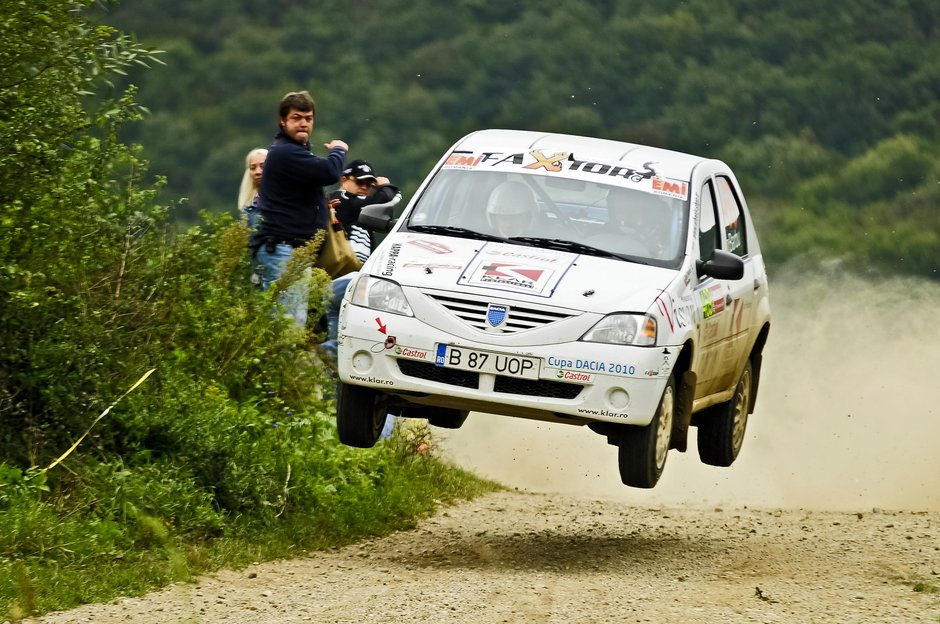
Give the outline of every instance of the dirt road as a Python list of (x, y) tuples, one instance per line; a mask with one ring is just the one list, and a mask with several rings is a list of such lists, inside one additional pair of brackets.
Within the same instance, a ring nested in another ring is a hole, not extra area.
[(181, 585), (141, 598), (89, 606), (42, 618), (43, 624), (140, 622), (146, 624), (296, 622), (351, 624), (417, 622), (466, 624), (499, 623), (595, 623), (624, 622), (685, 623), (899, 623), (940, 621), (940, 547), (940, 513), (893, 512), (849, 513), (731, 509), (644, 508), (613, 501), (512, 492), (495, 494), (440, 513), (417, 528), (368, 543), (295, 560), (256, 565), (241, 571), (227, 571), (193, 585)]

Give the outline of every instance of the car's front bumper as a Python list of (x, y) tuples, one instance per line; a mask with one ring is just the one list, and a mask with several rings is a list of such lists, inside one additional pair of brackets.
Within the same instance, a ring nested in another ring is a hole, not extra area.
[[(576, 424), (600, 421), (636, 425), (647, 425), (653, 417), (678, 353), (678, 348), (622, 346), (575, 341), (525, 346), (496, 345), (483, 334), (474, 339), (449, 334), (414, 317), (392, 316), (344, 302), (340, 331), (338, 373), (344, 383), (375, 388), (419, 404), (434, 405)], [(506, 372), (464, 370), (451, 367), (441, 357), (441, 344), (454, 346), (467, 353), (488, 354)], [(511, 374), (512, 363), (522, 361), (535, 363), (537, 371), (525, 370), (530, 379)]]

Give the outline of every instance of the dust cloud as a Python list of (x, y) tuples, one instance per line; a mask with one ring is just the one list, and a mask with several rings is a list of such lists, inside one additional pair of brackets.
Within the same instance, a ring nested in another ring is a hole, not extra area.
[(731, 468), (709, 467), (698, 460), (693, 427), (687, 453), (670, 452), (663, 477), (653, 490), (630, 489), (619, 482), (616, 448), (586, 428), (472, 413), (462, 429), (438, 435), (443, 456), (463, 468), (521, 490), (620, 500), (641, 505), (680, 505), (862, 511), (874, 509), (924, 511), (940, 511), (940, 315), (940, 283), (909, 279), (874, 282), (833, 272), (825, 275), (782, 274), (771, 280), (772, 327), (765, 355), (758, 399), (740, 456)]

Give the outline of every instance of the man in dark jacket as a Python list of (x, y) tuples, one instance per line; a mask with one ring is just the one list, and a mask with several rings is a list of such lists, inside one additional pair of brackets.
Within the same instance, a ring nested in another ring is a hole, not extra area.
[[(262, 288), (266, 290), (281, 276), (294, 248), (305, 244), (320, 230), (329, 226), (330, 218), (323, 187), (336, 183), (343, 173), (348, 145), (336, 138), (323, 146), (329, 151), (325, 159), (311, 153), (309, 140), (314, 126), (315, 104), (308, 91), (287, 93), (281, 100), (278, 111), (280, 128), (268, 152), (260, 190), (262, 226), (252, 242), (256, 261), (261, 267)], [(279, 302), (299, 327), (306, 325), (308, 285), (301, 280), (280, 294)]]

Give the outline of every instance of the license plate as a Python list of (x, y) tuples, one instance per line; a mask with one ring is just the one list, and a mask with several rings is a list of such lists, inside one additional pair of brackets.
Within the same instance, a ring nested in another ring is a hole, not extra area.
[(500, 353), (482, 351), (460, 347), (456, 347), (440, 343), (437, 347), (435, 359), (435, 364), (439, 366), (484, 373), (531, 379), (539, 379), (540, 358), (536, 358)]

